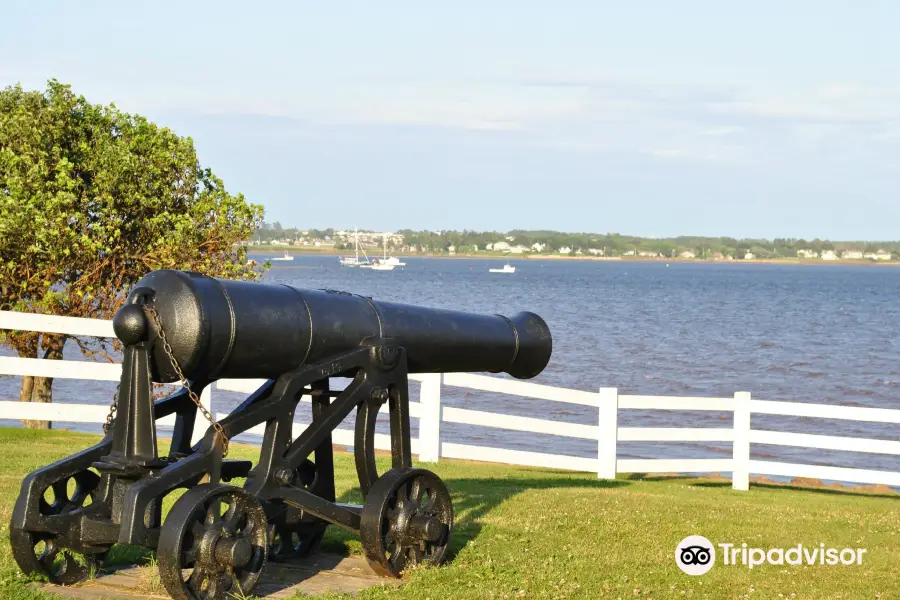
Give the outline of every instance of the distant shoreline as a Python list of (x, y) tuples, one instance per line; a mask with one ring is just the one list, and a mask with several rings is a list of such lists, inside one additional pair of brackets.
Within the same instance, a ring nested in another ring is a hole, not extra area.
[[(530, 260), (553, 260), (615, 262), (633, 262), (672, 263), (753, 264), (797, 265), (808, 266), (828, 266), (845, 265), (883, 267), (900, 266), (900, 261), (875, 261), (862, 259), (854, 260), (837, 260), (831, 261), (811, 259), (784, 258), (776, 259), (751, 259), (729, 260), (702, 258), (689, 259), (677, 257), (673, 258), (647, 257), (612, 257), (523, 254), (483, 253), (474, 254), (459, 254), (451, 255), (428, 253), (395, 253), (397, 257), (432, 259), (438, 258), (447, 259)], [(332, 249), (309, 249), (292, 247), (281, 249), (270, 247), (258, 250), (248, 247), (248, 254), (279, 256), (286, 252), (292, 255), (311, 255), (334, 256), (350, 255), (348, 252)], [(378, 258), (376, 251), (372, 258)]]

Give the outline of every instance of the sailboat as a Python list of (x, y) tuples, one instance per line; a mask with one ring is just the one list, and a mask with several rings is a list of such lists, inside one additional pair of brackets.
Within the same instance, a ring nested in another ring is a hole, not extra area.
[(390, 271), (394, 269), (400, 261), (393, 262), (389, 262), (387, 256), (387, 235), (384, 238), (384, 255), (383, 259), (375, 259), (373, 264), (369, 267), (373, 270), (382, 271)]
[[(392, 270), (393, 267), (400, 266), (406, 266), (406, 263), (401, 261), (397, 258), (392, 256), (390, 257), (387, 256), (387, 250), (386, 246), (387, 242), (387, 236), (384, 236), (384, 253), (383, 258), (378, 258), (374, 259), (374, 264), (382, 267), (378, 270)], [(392, 268), (388, 268), (389, 265)]]
[(275, 257), (270, 260), (277, 261), (293, 261), (294, 257), (286, 252), (285, 252), (283, 257)]
[(354, 227), (354, 239), (355, 257), (340, 257), (339, 261), (341, 266), (358, 267), (366, 267), (370, 266), (370, 262), (363, 249), (363, 255), (364, 257), (361, 261), (359, 254), (361, 250), (358, 239), (358, 230)]

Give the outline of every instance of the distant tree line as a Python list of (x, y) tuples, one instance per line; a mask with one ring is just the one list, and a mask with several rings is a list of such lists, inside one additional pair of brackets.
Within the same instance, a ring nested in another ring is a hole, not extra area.
[(331, 228), (319, 230), (320, 229), (303, 229), (295, 227), (284, 228), (280, 222), (276, 221), (272, 223), (264, 222), (253, 234), (252, 240), (264, 244), (276, 241), (299, 241), (305, 238), (313, 240), (324, 240), (327, 238), (333, 238), (335, 230)]
[[(741, 258), (749, 252), (761, 258), (796, 257), (799, 250), (807, 250), (819, 253), (828, 250), (857, 250), (865, 252), (884, 250), (896, 253), (900, 252), (900, 241), (887, 242), (808, 240), (799, 238), (753, 239), (741, 239), (730, 237), (681, 236), (666, 238), (650, 238), (612, 233), (572, 233), (544, 230), (512, 230), (507, 232), (451, 231), (432, 232), (426, 231), (400, 230), (407, 244), (416, 246), (425, 251), (434, 252), (446, 251), (451, 245), (459, 252), (466, 252), (478, 245), (478, 250), (484, 250), (486, 245), (498, 242), (507, 242), (512, 246), (521, 245), (540, 253), (551, 254), (562, 248), (570, 248), (572, 252), (588, 253), (592, 249), (601, 251), (608, 256), (621, 256), (630, 252), (660, 254), (664, 256), (675, 256), (686, 251), (694, 252), (698, 256), (711, 256), (716, 253)], [(533, 250), (537, 243), (541, 250)]]
[[(759, 258), (793, 258), (801, 250), (813, 252), (855, 250), (863, 252), (876, 252), (880, 249), (900, 255), (900, 241), (833, 241), (818, 239), (786, 238), (764, 239), (724, 237), (684, 236), (661, 238), (652, 238), (612, 233), (571, 233), (547, 230), (512, 230), (507, 232), (466, 230), (452, 230), (436, 231), (403, 229), (396, 232), (403, 240), (403, 244), (389, 243), (390, 248), (415, 247), (419, 252), (444, 253), (452, 248), (459, 253), (484, 251), (488, 245), (504, 242), (512, 246), (524, 246), (532, 253), (553, 254), (564, 248), (587, 254), (591, 252), (608, 256), (622, 256), (626, 254), (676, 256), (688, 250), (698, 257), (709, 257), (718, 254), (739, 259), (750, 253)], [(315, 229), (285, 228), (278, 222), (264, 223), (254, 234), (253, 239), (263, 243), (275, 241), (321, 240), (333, 240), (335, 232), (332, 228), (320, 230)], [(360, 230), (360, 234), (369, 233), (369, 230)]]

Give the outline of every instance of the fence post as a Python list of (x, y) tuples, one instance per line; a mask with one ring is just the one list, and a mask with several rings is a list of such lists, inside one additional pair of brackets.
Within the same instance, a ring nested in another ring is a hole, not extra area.
[(750, 406), (751, 394), (747, 392), (737, 392), (734, 394), (735, 406), (733, 421), (734, 425), (733, 458), (733, 468), (732, 472), (733, 482), (733, 489), (743, 491), (749, 491), (750, 445), (750, 435), (751, 421)]
[(617, 468), (618, 392), (617, 388), (599, 388), (598, 428), (597, 432), (598, 450), (598, 479), (616, 479)]
[[(191, 443), (192, 446), (199, 442), (203, 437), (210, 426), (210, 424), (199, 410), (196, 415)], [(212, 384), (205, 387), (201, 393), (200, 398), (201, 404), (212, 414)]]
[(423, 462), (438, 462), (440, 454), (441, 391), (441, 373), (425, 374), (420, 389), (421, 413), (419, 423), (419, 438), (418, 442), (419, 460)]

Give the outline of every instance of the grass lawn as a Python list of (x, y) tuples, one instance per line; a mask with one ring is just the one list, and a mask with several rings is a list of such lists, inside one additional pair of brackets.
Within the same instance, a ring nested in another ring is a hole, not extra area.
[[(900, 562), (900, 496), (766, 485), (754, 485), (749, 492), (734, 492), (728, 482), (685, 478), (628, 478), (606, 483), (586, 474), (453, 461), (427, 465), (446, 481), (454, 497), (456, 524), (450, 563), (440, 568), (420, 569), (410, 574), (400, 589), (374, 588), (361, 593), (358, 598), (663, 598), (884, 599), (900, 597), (900, 582), (893, 571)], [(27, 586), (11, 557), (8, 544), (8, 522), (24, 474), (96, 442), (96, 435), (0, 428), (0, 599), (49, 598)], [(717, 547), (717, 563), (709, 573), (695, 578), (682, 573), (674, 563), (675, 548), (684, 537), (701, 534), (716, 544), (727, 542), (761, 548), (789, 548), (801, 543), (806, 547), (866, 548), (862, 565), (848, 566), (724, 566)], [(338, 493), (341, 501), (360, 502), (351, 454), (339, 453), (336, 459)], [(360, 553), (358, 539), (333, 526), (322, 548), (330, 552)], [(133, 563), (142, 554), (134, 549), (118, 548), (111, 553), (110, 562)], [(234, 444), (230, 456), (255, 459), (257, 448)]]

